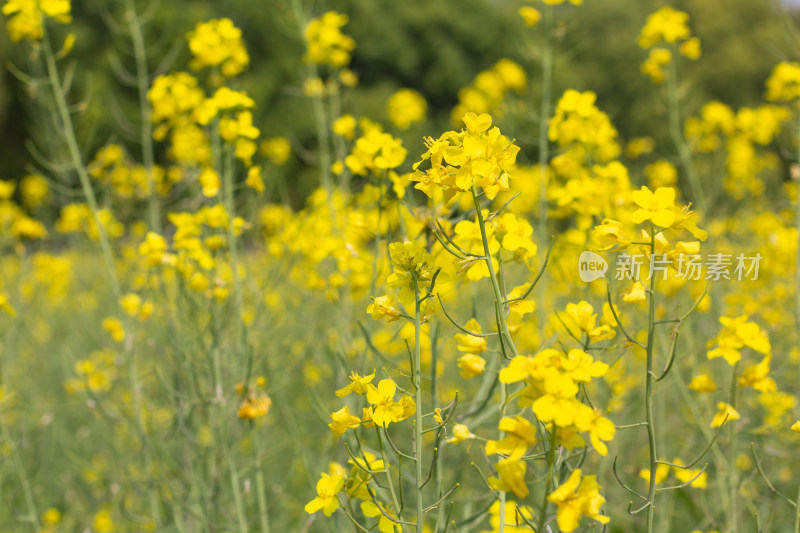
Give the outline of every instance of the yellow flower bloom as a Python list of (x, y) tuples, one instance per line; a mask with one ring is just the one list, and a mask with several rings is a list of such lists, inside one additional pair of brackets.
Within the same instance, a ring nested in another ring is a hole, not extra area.
[[(512, 500), (506, 500), (505, 506), (502, 508), (504, 512), (504, 529), (505, 533), (530, 533), (530, 529), (520, 515), (532, 523), (534, 522), (535, 511), (531, 507), (518, 504)], [(499, 500), (495, 500), (489, 509), (491, 530), (485, 530), (480, 533), (497, 533), (500, 529), (500, 514), (501, 508)]]
[(350, 37), (342, 33), (341, 28), (349, 22), (347, 15), (329, 11), (319, 18), (310, 20), (304, 33), (307, 44), (307, 50), (304, 59), (309, 62), (321, 64), (329, 64), (335, 67), (344, 67), (350, 63), (350, 53), (355, 47), (355, 41)]
[(577, 404), (574, 423), (576, 428), (580, 431), (589, 433), (589, 439), (593, 447), (599, 454), (605, 456), (609, 452), (605, 442), (611, 441), (614, 437), (616, 432), (616, 427), (612, 421), (602, 416), (601, 414), (590, 407), (583, 404)]
[(317, 496), (305, 505), (305, 510), (309, 515), (323, 509), (325, 516), (331, 516), (340, 506), (337, 495), (342, 489), (344, 485), (344, 478), (340, 475), (329, 475), (322, 472), (321, 477), (316, 486)]
[(683, 42), (679, 47), (679, 50), (681, 54), (691, 60), (697, 60), (701, 55), (701, 44), (699, 38), (693, 37)]
[(641, 65), (641, 72), (649, 77), (653, 83), (659, 84), (664, 82), (666, 78), (666, 75), (663, 68), (670, 63), (672, 56), (670, 50), (663, 48), (653, 48), (649, 53), (648, 57)]
[(42, 523), (46, 526), (53, 526), (59, 524), (61, 521), (62, 516), (60, 510), (53, 508), (48, 508), (42, 515), (41, 519)]
[(579, 527), (580, 519), (584, 515), (603, 524), (609, 523), (610, 518), (600, 514), (600, 510), (606, 499), (599, 494), (600, 487), (596, 481), (596, 476), (585, 476), (581, 478), (581, 469), (575, 469), (567, 480), (563, 483), (553, 492), (547, 496), (548, 501), (557, 505), (557, 522), (560, 529), (566, 533), (572, 532)]
[(237, 412), (237, 416), (242, 419), (251, 420), (267, 415), (271, 407), (272, 403), (271, 399), (264, 393), (260, 393), (256, 394), (251, 394), (240, 403)]
[(720, 427), (724, 423), (734, 421), (740, 419), (740, 414), (731, 405), (724, 402), (718, 402), (717, 407), (717, 412), (714, 417), (711, 424), (712, 428)]
[(648, 189), (645, 185), (641, 189), (632, 193), (631, 197), (634, 202), (640, 209), (633, 212), (631, 219), (633, 223), (638, 224), (645, 221), (650, 220), (656, 225), (662, 227), (668, 227), (672, 225), (675, 220), (675, 215), (673, 212), (675, 196), (675, 189), (668, 187), (660, 187), (653, 192)]
[(249, 64), (249, 56), (243, 42), (241, 29), (235, 27), (231, 19), (225, 18), (198, 23), (193, 31), (188, 34), (189, 48), (194, 57), (191, 66), (195, 71), (208, 67), (219, 67), (222, 75), (226, 77), (233, 77), (243, 71)]
[(375, 376), (375, 370), (370, 375), (360, 376), (357, 372), (352, 372), (350, 378), (350, 383), (345, 387), (336, 391), (336, 396), (341, 398), (350, 394), (364, 395), (367, 391), (367, 387), (371, 382)]
[(349, 406), (344, 406), (338, 411), (332, 413), (331, 416), (332, 422), (328, 425), (333, 433), (338, 437), (344, 434), (348, 428), (355, 429), (362, 423), (360, 418), (350, 415)]
[[(422, 156), (422, 160), (414, 164), (414, 172), (411, 177), (412, 181), (419, 182), (415, 187), (430, 197), (438, 186), (443, 189), (445, 203), (460, 191), (470, 191), (474, 185), (481, 188), (491, 200), (501, 191), (509, 190), (510, 172), (515, 162), (519, 147), (502, 135), (498, 127), (490, 128), (493, 119), (487, 114), (479, 114), (467, 112), (462, 119), (467, 128), (459, 133), (453, 131), (445, 132), (439, 139), (427, 138), (425, 142), (428, 149)], [(424, 160), (430, 160), (431, 168), (424, 172), (418, 170)]]
[(766, 83), (767, 92), (766, 99), (770, 101), (792, 101), (800, 97), (800, 63), (794, 62), (782, 62), (775, 66), (771, 74)]
[(142, 304), (142, 300), (140, 296), (134, 293), (128, 293), (121, 298), (120, 304), (124, 312), (130, 316), (134, 316), (138, 315)]
[(548, 368), (545, 372), (544, 388), (545, 394), (535, 400), (533, 404), (533, 410), (539, 420), (543, 422), (553, 422), (560, 427), (573, 425), (579, 402), (575, 397), (578, 391), (578, 387), (572, 379), (568, 376), (558, 373), (556, 369)]
[(600, 246), (602, 250), (607, 250), (618, 244), (623, 249), (630, 245), (631, 241), (624, 231), (624, 227), (620, 222), (605, 218), (602, 223), (593, 229), (592, 237)]
[[(655, 483), (658, 484), (663, 483), (667, 478), (669, 474), (670, 470), (670, 466), (663, 464), (659, 464), (656, 466)], [(649, 483), (650, 481), (651, 473), (649, 469), (642, 469), (639, 473), (639, 477), (640, 477)]]
[(16, 183), (11, 181), (0, 180), (0, 200), (10, 200), (16, 188)]
[(469, 430), (468, 426), (461, 424), (454, 424), (452, 431), (453, 436), (447, 440), (448, 443), (457, 444), (466, 440), (474, 438), (474, 436)]
[(560, 358), (559, 352), (553, 349), (546, 349), (533, 356), (516, 356), (509, 362), (508, 366), (502, 369), (499, 374), (499, 381), (506, 384), (515, 383), (531, 377), (535, 380), (544, 380), (546, 376), (546, 371), (554, 358)]
[[(462, 352), (472, 354), (480, 354), (487, 350), (487, 341), (486, 337), (478, 337), (465, 333), (463, 334), (456, 334), (455, 337), (459, 344), (458, 343), (457, 349)], [(481, 333), (481, 327), (475, 318), (469, 320), (465, 326), (466, 329), (476, 333)]]
[(535, 26), (540, 21), (541, 17), (541, 13), (536, 9), (532, 7), (528, 6), (524, 6), (519, 9), (518, 13), (523, 20), (526, 26), (531, 27)]
[(412, 123), (424, 121), (427, 109), (427, 104), (423, 96), (418, 92), (414, 90), (405, 88), (401, 88), (390, 97), (387, 104), (387, 113), (392, 123), (399, 128), (403, 130), (408, 129)]
[(261, 166), (254, 166), (249, 168), (245, 182), (246, 185), (255, 191), (259, 194), (263, 193), (265, 189), (265, 185), (262, 178), (261, 170), (262, 170)]
[(112, 513), (108, 509), (104, 509), (95, 514), (92, 521), (92, 530), (98, 533), (112, 533), (116, 530), (116, 526), (113, 520)]
[(422, 245), (416, 241), (406, 241), (402, 242), (394, 242), (389, 245), (389, 252), (392, 263), (401, 270), (408, 272), (413, 272), (419, 270), (422, 265), (431, 261), (430, 256)]
[(583, 333), (587, 334), (592, 343), (602, 340), (613, 338), (616, 334), (609, 324), (597, 325), (597, 315), (594, 311), (593, 307), (587, 301), (582, 301), (576, 304), (571, 302), (565, 307), (566, 314), (563, 318), (564, 323), (575, 335), (579, 336)]
[(740, 349), (747, 346), (763, 354), (768, 354), (771, 350), (770, 342), (766, 334), (756, 323), (748, 321), (747, 314), (735, 318), (723, 317), (719, 319), (724, 328), (717, 337), (708, 343), (708, 347), (718, 345), (707, 352), (707, 356), (710, 360), (721, 356), (732, 366), (741, 359)]
[(119, 319), (115, 318), (107, 318), (103, 320), (102, 325), (103, 328), (110, 333), (114, 341), (118, 342), (122, 342), (125, 337), (125, 333), (123, 328), (122, 323)]
[(404, 414), (404, 406), (393, 399), (396, 391), (396, 384), (390, 379), (384, 379), (379, 382), (377, 387), (371, 384), (367, 385), (366, 397), (368, 402), (373, 405), (372, 419), (375, 424), (382, 427), (386, 427), (390, 423), (400, 421)]
[(644, 286), (639, 281), (635, 281), (631, 288), (627, 293), (623, 295), (623, 301), (630, 303), (639, 303), (647, 300), (647, 298)]
[(702, 375), (694, 376), (688, 386), (689, 389), (700, 393), (713, 392), (717, 390), (717, 384), (712, 378), (705, 374), (700, 374)]
[[(672, 467), (675, 475), (681, 483), (687, 483), (694, 479), (689, 486), (696, 488), (703, 489), (707, 488), (707, 472), (703, 471), (701, 474), (701, 469), (688, 469)], [(672, 461), (673, 464), (684, 464), (680, 458), (677, 458)]]
[(526, 465), (525, 461), (512, 458), (508, 458), (497, 462), (495, 466), (499, 478), (492, 477), (487, 480), (491, 488), (504, 492), (511, 491), (519, 498), (525, 498), (529, 493), (529, 489), (525, 483)]
[(9, 316), (14, 317), (16, 313), (10, 303), (6, 294), (0, 291), (0, 310), (6, 312)]
[(484, 372), (486, 363), (485, 359), (479, 355), (471, 353), (467, 353), (458, 359), (458, 366), (460, 370), (460, 375), (465, 379), (470, 379), (482, 374)]
[[(29, 209), (34, 210), (45, 204), (50, 196), (50, 191), (47, 181), (42, 176), (36, 175), (28, 175), (21, 180), (20, 185), (20, 190), (23, 205)], [(0, 189), (2, 189), (2, 185), (0, 182)], [(0, 198), (2, 194), (0, 191)]]
[(12, 42), (18, 42), (23, 39), (34, 41), (43, 38), (43, 31), (44, 17), (50, 17), (62, 24), (67, 24), (72, 21), (70, 0), (8, 0), (2, 7), (2, 13), (8, 17), (7, 24), (7, 29)]
[(537, 430), (528, 420), (521, 416), (514, 417), (503, 417), (499, 423), (498, 429), (507, 435), (500, 441), (491, 440), (486, 443), (485, 451), (486, 455), (500, 454), (509, 456), (510, 458), (517, 459), (521, 458), (529, 448), (537, 442), (536, 436)]
[(770, 369), (771, 354), (767, 353), (759, 363), (746, 367), (739, 378), (739, 386), (744, 387), (749, 386), (760, 392), (765, 393), (776, 392), (777, 386), (774, 380), (768, 376)]
[(379, 517), (378, 530), (382, 533), (400, 533), (402, 530), (401, 525), (388, 517), (397, 518), (396, 513), (392, 510), (379, 503), (380, 507), (371, 501), (363, 501), (360, 506), (362, 513), (369, 518)]
[(345, 114), (335, 120), (332, 125), (333, 132), (346, 139), (351, 140), (355, 138), (356, 121), (352, 114)]
[(400, 317), (400, 312), (393, 307), (396, 302), (396, 297), (393, 295), (386, 295), (373, 298), (373, 303), (367, 307), (367, 312), (375, 321), (385, 316), (389, 318), (388, 322), (397, 321)]
[(688, 25), (689, 17), (687, 13), (680, 11), (668, 6), (666, 6), (649, 15), (638, 39), (638, 43), (640, 47), (646, 49), (650, 48), (662, 40), (668, 43), (673, 43), (690, 38), (690, 31)]
[(289, 158), (291, 154), (291, 145), (287, 138), (281, 137), (276, 137), (272, 138), (266, 139), (261, 143), (260, 152), (269, 159), (274, 165), (283, 165)]

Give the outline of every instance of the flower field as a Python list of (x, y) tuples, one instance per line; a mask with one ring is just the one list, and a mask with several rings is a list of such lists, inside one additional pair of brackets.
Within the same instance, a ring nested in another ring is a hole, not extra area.
[[(791, 13), (773, 9), (775, 37), (747, 37), (746, 46), (770, 51), (773, 62), (717, 96), (710, 75), (723, 48), (703, 38), (710, 19), (681, 3), (653, 2), (614, 39), (581, 42), (583, 13), (604, 0), (468, 1), (488, 15), (477, 19), (494, 44), (463, 44), (449, 2), (420, 4), (420, 14), (401, 10), (390, 25), (433, 55), (376, 48), (385, 36), (365, 23), (382, 2), (281, 0), (262, 3), (278, 34), (262, 33), (235, 5), (114, 1), (93, 9), (67, 0), (3, 0), (3, 56), (14, 102), (0, 128), (18, 139), (0, 162), (0, 532), (417, 532), (800, 533), (800, 200), (800, 42)], [(606, 46), (637, 60), (599, 74), (582, 57)], [(638, 79), (635, 99), (612, 82), (624, 69)], [(424, 75), (407, 75), (414, 58), (431, 58)], [(293, 44), (274, 56), (264, 50), (281, 39)], [(463, 70), (458, 89), (450, 90), (450, 68)], [(747, 96), (747, 103), (726, 101), (732, 90)], [(454, 19), (446, 28), (430, 21)]]

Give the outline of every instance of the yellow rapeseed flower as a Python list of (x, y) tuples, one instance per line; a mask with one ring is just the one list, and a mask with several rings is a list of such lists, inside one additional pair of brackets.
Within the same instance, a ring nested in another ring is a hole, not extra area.
[(339, 507), (339, 503), (337, 495), (343, 488), (344, 484), (344, 478), (340, 475), (329, 475), (322, 472), (321, 477), (316, 486), (317, 496), (305, 505), (305, 511), (310, 514), (323, 510), (325, 516), (331, 516)]
[(581, 478), (582, 470), (576, 468), (565, 482), (560, 485), (557, 489), (547, 496), (547, 500), (557, 505), (557, 522), (560, 529), (566, 533), (572, 532), (579, 527), (580, 519), (584, 515), (605, 525), (610, 521), (609, 517), (600, 514), (601, 507), (605, 502), (605, 498), (598, 493), (601, 487), (596, 481), (596, 476), (592, 475)]
[(633, 191), (631, 195), (632, 200), (639, 208), (631, 216), (631, 221), (636, 224), (650, 220), (656, 225), (662, 227), (670, 227), (675, 221), (675, 215), (673, 211), (675, 198), (675, 189), (668, 187), (659, 187), (653, 193), (647, 186), (642, 186), (641, 190)]
[(427, 104), (423, 96), (418, 92), (412, 89), (405, 88), (401, 88), (394, 93), (388, 100), (387, 105), (387, 113), (392, 123), (399, 128), (403, 130), (408, 129), (412, 123), (424, 121), (427, 109)]
[(737, 420), (741, 418), (737, 410), (735, 409), (731, 405), (724, 402), (718, 402), (717, 407), (717, 411), (713, 419), (710, 427), (714, 428), (722, 426), (725, 423)]

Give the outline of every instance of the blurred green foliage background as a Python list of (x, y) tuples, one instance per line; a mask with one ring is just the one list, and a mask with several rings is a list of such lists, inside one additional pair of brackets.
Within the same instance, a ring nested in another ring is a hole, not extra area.
[[(351, 16), (345, 30), (357, 43), (351, 67), (360, 77), (359, 87), (347, 94), (343, 110), (386, 122), (385, 99), (400, 86), (421, 91), (429, 103), (429, 122), (407, 132), (404, 140), (413, 158), (421, 148), (420, 135), (436, 135), (450, 126), (450, 115), (459, 89), (469, 84), (474, 76), (505, 56), (517, 61), (529, 71), (528, 97), (533, 104), (539, 99), (538, 28), (527, 29), (516, 12), (523, 3), (515, 0), (402, 1), (333, 0), (305, 4), (310, 17), (332, 8)], [(184, 36), (199, 21), (226, 15), (242, 28), (252, 63), (239, 82), (258, 103), (256, 119), (264, 137), (288, 136), (299, 155), (288, 170), (293, 179), (295, 204), (316, 182), (316, 170), (311, 166), (316, 140), (312, 113), (302, 90), (304, 45), (289, 0), (155, 1), (138, 3), (140, 11), (154, 10), (154, 18), (146, 28), (151, 72), (157, 73), (187, 69), (188, 53)], [(661, 0), (587, 0), (580, 10), (561, 5), (561, 42), (556, 46), (555, 96), (569, 88), (596, 91), (599, 107), (610, 114), (623, 139), (650, 134), (665, 149), (671, 149), (666, 130), (665, 96), (638, 71), (645, 54), (635, 43), (647, 15), (665, 3)], [(791, 17), (776, 0), (674, 0), (668, 4), (690, 13), (693, 32), (702, 39), (703, 57), (681, 74), (685, 114), (694, 113), (706, 102), (715, 98), (734, 107), (761, 100), (768, 71), (780, 60), (797, 59), (798, 39)], [(135, 69), (128, 39), (118, 28), (123, 12), (121, 0), (73, 4), (77, 44), (70, 57), (73, 72), (73, 102), (77, 102), (83, 146), (87, 159), (109, 140), (126, 143), (138, 154), (138, 95), (119, 71)], [(32, 167), (30, 141), (44, 156), (53, 157), (51, 135), (57, 135), (47, 114), (30, 105), (29, 92), (47, 88), (15, 77), (14, 64), (27, 72), (35, 72), (37, 63), (28, 46), (12, 46), (4, 32), (0, 38), (0, 179), (16, 180), (41, 167)], [(514, 131), (518, 139), (536, 138), (535, 116), (528, 131)]]

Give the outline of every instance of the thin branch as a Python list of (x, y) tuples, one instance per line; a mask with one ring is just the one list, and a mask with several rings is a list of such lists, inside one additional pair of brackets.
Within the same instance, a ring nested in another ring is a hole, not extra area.
[(690, 480), (682, 484), (678, 485), (671, 486), (659, 488), (656, 489), (656, 491), (663, 491), (672, 490), (685, 487), (690, 485), (701, 476), (704, 471), (705, 471), (709, 464), (705, 463), (701, 470)]
[[(617, 462), (617, 457), (615, 457), (612, 469), (614, 476), (619, 484), (630, 493), (638, 497), (647, 502), (647, 505), (649, 505), (648, 499), (629, 487), (623, 482), (618, 474), (616, 466)], [(642, 509), (640, 510), (636, 512), (640, 512)]]
[(542, 266), (539, 271), (536, 277), (528, 288), (522, 296), (510, 299), (505, 299), (502, 303), (506, 305), (517, 301), (525, 299), (532, 291), (536, 286), (543, 275), (547, 266), (552, 249), (555, 241), (555, 237), (553, 236), (549, 245), (547, 253)]
[(655, 376), (652, 372), (651, 374), (656, 382), (663, 380), (667, 375), (671, 368), (674, 362), (675, 358), (676, 348), (679, 332), (677, 329), (673, 332), (668, 358), (663, 371), (660, 376)]
[(720, 435), (725, 424), (728, 419), (729, 415), (726, 415), (724, 419), (717, 432), (705, 448), (695, 460), (685, 465), (682, 465), (659, 460), (656, 461), (657, 464), (662, 464), (670, 466), (677, 468), (687, 469), (698, 463), (705, 455), (709, 451)]
[(779, 496), (791, 505), (796, 508), (798, 504), (784, 495), (773, 486), (768, 479), (765, 474), (762, 467), (758, 456), (755, 447), (754, 443), (751, 442), (751, 449), (752, 449), (758, 471), (768, 488), (772, 493)]
[(645, 345), (638, 341), (632, 338), (627, 332), (622, 325), (620, 320), (616, 312), (614, 305), (611, 300), (610, 285), (607, 284), (607, 298), (611, 312), (615, 319), (620, 330), (627, 339), (632, 343), (644, 349), (648, 349)]
[(438, 501), (424, 509), (424, 512), (427, 512), (437, 507), (460, 486), (460, 483), (456, 483), (450, 490), (441, 497)]
[(463, 332), (476, 337), (488, 337), (495, 336), (499, 334), (498, 332), (488, 333), (477, 333), (467, 329), (456, 322), (450, 315), (447, 311), (445, 307), (441, 298), (440, 294), (436, 294), (438, 299), (442, 310), (445, 315), (451, 323)]

